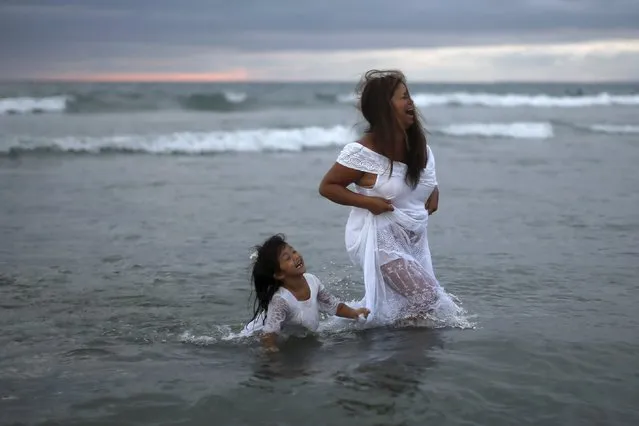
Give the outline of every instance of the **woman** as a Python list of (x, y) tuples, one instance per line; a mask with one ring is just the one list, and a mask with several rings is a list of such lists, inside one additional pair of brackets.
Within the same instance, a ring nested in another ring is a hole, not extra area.
[[(318, 189), (322, 196), (338, 204), (352, 207), (346, 226), (345, 235), (346, 247), (351, 260), (362, 268), (365, 282), (365, 306), (372, 311), (368, 320), (386, 324), (402, 319), (427, 317), (445, 320), (441, 316), (456, 315), (460, 310), (435, 279), (427, 237), (428, 216), (437, 210), (439, 197), (435, 169), (435, 161), (407, 88), (404, 75), (398, 71), (382, 71), (372, 70), (366, 73), (358, 88), (361, 112), (369, 127), (360, 141), (347, 144), (340, 153), (336, 162), (326, 174)], [(346, 188), (355, 183), (355, 192)]]

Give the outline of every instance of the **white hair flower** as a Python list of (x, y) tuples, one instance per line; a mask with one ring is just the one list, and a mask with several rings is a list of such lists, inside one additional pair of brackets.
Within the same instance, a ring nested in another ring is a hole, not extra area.
[(258, 253), (256, 249), (249, 257), (249, 258), (251, 261), (255, 261), (258, 257)]

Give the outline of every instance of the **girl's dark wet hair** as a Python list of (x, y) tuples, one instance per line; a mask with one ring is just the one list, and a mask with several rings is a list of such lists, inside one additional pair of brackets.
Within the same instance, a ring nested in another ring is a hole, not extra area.
[[(267, 239), (262, 245), (255, 246), (257, 257), (254, 261), (251, 276), (255, 297), (253, 309), (254, 313), (252, 321), (262, 312), (267, 313), (268, 306), (274, 294), (281, 287), (282, 283), (273, 276), (280, 271), (279, 264), (279, 256), (283, 248), (287, 245), (285, 236), (281, 234), (277, 234)], [(264, 322), (267, 316), (264, 315)]]
[[(359, 108), (368, 125), (366, 132), (372, 134), (372, 140), (377, 150), (392, 161), (398, 160), (395, 156), (395, 145), (398, 128), (403, 131), (407, 150), (405, 160), (408, 167), (405, 176), (405, 181), (414, 189), (419, 182), (422, 171), (427, 162), (427, 141), (417, 108), (415, 106), (415, 121), (408, 129), (401, 128), (392, 105), (392, 98), (397, 87), (401, 84), (406, 85), (406, 79), (402, 71), (392, 70), (369, 70), (358, 84), (356, 92), (359, 96)], [(393, 163), (391, 162), (391, 174)]]

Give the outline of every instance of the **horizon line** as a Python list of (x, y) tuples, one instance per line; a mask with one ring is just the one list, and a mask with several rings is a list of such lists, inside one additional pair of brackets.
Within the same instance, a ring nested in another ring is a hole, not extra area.
[[(357, 78), (346, 80), (278, 80), (256, 79), (229, 79), (175, 80), (166, 79), (142, 80), (123, 80), (76, 78), (4, 78), (0, 77), (0, 84), (15, 83), (89, 83), (112, 84), (230, 84), (315, 84), (319, 83), (324, 84), (352, 84), (360, 80)], [(603, 79), (583, 80), (508, 80), (504, 79), (486, 80), (470, 80), (462, 81), (409, 79), (408, 84), (416, 83), (417, 84), (498, 84), (626, 84), (639, 83), (639, 79), (617, 79), (607, 80)]]

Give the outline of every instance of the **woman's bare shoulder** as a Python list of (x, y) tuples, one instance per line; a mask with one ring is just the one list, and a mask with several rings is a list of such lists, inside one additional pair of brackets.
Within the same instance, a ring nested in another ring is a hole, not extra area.
[(373, 140), (372, 139), (372, 135), (368, 134), (364, 134), (356, 143), (357, 143), (372, 151), (377, 152), (374, 146)]

